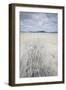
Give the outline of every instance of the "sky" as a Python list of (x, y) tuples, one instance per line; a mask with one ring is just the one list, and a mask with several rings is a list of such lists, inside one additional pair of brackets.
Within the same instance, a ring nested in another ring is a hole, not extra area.
[(57, 13), (49, 13), (35, 12), (20, 12), (20, 31), (27, 32), (31, 32), (29, 31), (34, 32), (42, 31), (49, 32), (58, 32), (58, 17)]

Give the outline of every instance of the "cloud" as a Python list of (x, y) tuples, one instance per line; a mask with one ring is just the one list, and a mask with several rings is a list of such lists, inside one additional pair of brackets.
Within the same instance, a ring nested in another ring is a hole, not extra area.
[(58, 25), (57, 27), (58, 21), (57, 22), (58, 18), (57, 13), (47, 13), (33, 12), (20, 12), (20, 31), (24, 31), (27, 32), (31, 31), (35, 32), (36, 31), (40, 31), (53, 32), (57, 32), (57, 29)]

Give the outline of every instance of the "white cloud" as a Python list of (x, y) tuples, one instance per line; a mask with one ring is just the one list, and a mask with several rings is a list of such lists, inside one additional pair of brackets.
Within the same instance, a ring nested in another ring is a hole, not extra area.
[(33, 12), (35, 13), (27, 12), (20, 12), (20, 31), (28, 31), (26, 32), (31, 31), (35, 31), (33, 32), (37, 31), (41, 31), (52, 32), (57, 32), (57, 14), (50, 13), (52, 14), (48, 13), (37, 13)]

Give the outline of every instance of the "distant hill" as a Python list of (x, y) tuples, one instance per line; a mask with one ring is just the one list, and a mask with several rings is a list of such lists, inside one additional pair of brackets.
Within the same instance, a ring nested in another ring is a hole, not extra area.
[(19, 32), (28, 33), (58, 33), (56, 32), (52, 32), (40, 31), (21, 31)]

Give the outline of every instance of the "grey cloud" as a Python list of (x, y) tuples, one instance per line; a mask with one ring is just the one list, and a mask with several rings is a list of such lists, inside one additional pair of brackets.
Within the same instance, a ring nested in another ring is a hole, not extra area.
[(57, 28), (58, 26), (57, 27), (58, 21), (57, 22), (58, 18), (57, 13), (45, 13), (31, 12), (20, 12), (20, 31), (25, 31), (26, 32), (31, 31), (35, 32), (36, 31), (40, 31), (53, 32), (58, 32)]

